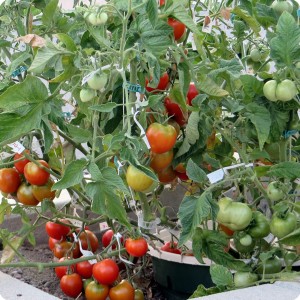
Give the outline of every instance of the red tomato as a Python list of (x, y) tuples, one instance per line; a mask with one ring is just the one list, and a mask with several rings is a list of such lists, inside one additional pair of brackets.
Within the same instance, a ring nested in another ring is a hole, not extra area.
[[(113, 238), (114, 234), (113, 230), (111, 229), (108, 230), (103, 234), (102, 239), (102, 244), (105, 249), (111, 242)], [(116, 249), (117, 245), (117, 240), (116, 242), (112, 244), (112, 249)], [(123, 237), (121, 237), (120, 240), (121, 244), (123, 244)]]
[(169, 241), (171, 242), (166, 242), (161, 248), (162, 251), (168, 252), (176, 254), (181, 254), (181, 250), (178, 248), (178, 244), (179, 243), (175, 242)]
[(109, 299), (112, 300), (134, 300), (135, 298), (135, 291), (132, 285), (126, 280), (122, 280), (119, 284), (111, 288), (109, 292)]
[[(76, 271), (76, 266), (74, 263), (73, 265), (67, 266), (59, 266), (55, 267), (55, 272), (58, 278), (60, 279), (65, 275), (69, 273), (75, 273)], [(65, 260), (69, 260), (69, 258), (63, 257), (59, 259), (59, 262), (63, 262)], [(71, 272), (68, 272), (69, 271)]]
[(80, 251), (78, 243), (75, 243), (73, 246), (73, 243), (68, 241), (63, 241), (56, 243), (54, 246), (53, 252), (55, 257), (59, 258), (66, 257), (79, 258), (81, 254)]
[(88, 261), (81, 261), (83, 262), (78, 262), (76, 265), (76, 272), (83, 278), (87, 279), (93, 276), (92, 275), (93, 264), (92, 264)]
[[(48, 221), (45, 226), (46, 231), (49, 236), (57, 240), (61, 240), (61, 239), (66, 237), (70, 232), (70, 230), (71, 230), (69, 226), (61, 224), (54, 222)], [(68, 220), (60, 219), (59, 221), (62, 223), (68, 224), (69, 222)]]
[(183, 173), (175, 171), (176, 176), (182, 181), (186, 181), (190, 179), (189, 178), (186, 172), (183, 172)]
[(93, 265), (93, 277), (100, 283), (106, 285), (110, 285), (114, 283), (118, 277), (119, 275), (119, 268), (115, 261), (111, 259), (105, 259)]
[(137, 257), (141, 257), (145, 255), (147, 253), (148, 249), (148, 245), (146, 240), (142, 237), (135, 239), (130, 238), (126, 239), (125, 244), (126, 251), (132, 256)]
[(172, 149), (176, 143), (177, 135), (176, 131), (174, 127), (170, 125), (164, 125), (157, 123), (152, 123), (148, 128), (146, 132), (146, 135), (148, 140), (151, 147), (151, 151), (154, 153), (160, 154), (168, 151)]
[(152, 92), (154, 91), (158, 92), (161, 91), (166, 90), (169, 83), (169, 76), (167, 72), (165, 72), (160, 79), (160, 80), (156, 88), (153, 88), (148, 86), (149, 81), (146, 77), (146, 84), (145, 82), (146, 89), (148, 92)]
[[(45, 185), (47, 182), (50, 176), (50, 174), (46, 171), (39, 167), (39, 166), (32, 162), (28, 162), (30, 163), (27, 163), (24, 169), (24, 174), (25, 178), (30, 184), (37, 185)], [(48, 163), (43, 160), (38, 160), (39, 163), (48, 168), (50, 168), (49, 167)]]
[(31, 185), (27, 185), (26, 183), (22, 183), (19, 187), (17, 191), (17, 196), (18, 202), (19, 202), (25, 205), (29, 205), (36, 206), (39, 202), (34, 196), (33, 194), (32, 187)]
[(190, 83), (189, 88), (187, 94), (187, 101), (186, 101), (188, 105), (192, 106), (192, 101), (199, 93), (194, 83)]
[(95, 234), (91, 231), (90, 230), (86, 230), (82, 232), (81, 232), (79, 236), (80, 242), (81, 240), (82, 249), (85, 250), (89, 250), (93, 252), (96, 252), (97, 248), (98, 250), (99, 243), (98, 239)]
[(159, 3), (160, 3), (159, 6), (161, 6), (165, 5), (165, 0), (160, 0)]
[(40, 202), (44, 200), (45, 199), (53, 200), (55, 197), (55, 191), (51, 191), (52, 185), (53, 187), (54, 181), (51, 179), (49, 179), (47, 183), (44, 185), (33, 185), (32, 187), (32, 191), (35, 198)]
[(157, 172), (157, 174), (158, 178), (161, 183), (166, 184), (170, 183), (175, 180), (177, 176), (175, 172), (172, 167), (173, 166), (170, 166), (165, 169), (161, 171)]
[[(85, 290), (85, 294), (86, 300), (106, 300), (109, 293), (109, 288), (107, 285), (103, 285), (98, 283), (94, 281), (92, 281), (86, 286)], [(125, 298), (123, 299), (125, 300)]]
[(79, 274), (75, 273), (71, 274), (68, 274), (63, 276), (60, 281), (60, 285), (61, 289), (66, 295), (70, 297), (77, 298), (80, 294), (81, 293), (83, 288), (83, 284), (82, 279)]
[(181, 126), (185, 125), (187, 121), (187, 117), (183, 112), (181, 108), (178, 104), (174, 102), (168, 97), (166, 97), (164, 101), (164, 105), (168, 114), (169, 117), (171, 117)]
[(150, 163), (150, 167), (155, 171), (159, 171), (164, 169), (170, 165), (173, 159), (174, 155), (173, 150), (171, 150), (169, 151), (161, 154), (157, 154), (153, 153), (152, 156), (152, 158)]
[[(25, 165), (29, 162), (29, 160), (25, 158), (17, 162), (14, 162), (14, 165), (16, 169), (17, 169), (19, 173), (23, 174), (24, 173), (24, 169)], [(14, 156), (14, 161), (15, 161), (24, 157), (24, 155), (17, 153)], [(29, 150), (25, 150), (26, 153), (29, 154), (30, 154), (30, 151)]]
[(177, 41), (181, 39), (185, 33), (186, 31), (186, 26), (184, 24), (177, 20), (172, 18), (168, 18), (168, 23), (172, 28), (173, 26), (173, 32), (175, 41)]
[(54, 248), (56, 243), (60, 242), (63, 240), (59, 240), (49, 237), (48, 241), (48, 245), (50, 250), (53, 251)]
[(4, 168), (0, 170), (0, 188), (1, 192), (5, 193), (9, 193), (11, 194), (16, 192), (21, 183), (21, 180), (18, 172), (13, 168)]

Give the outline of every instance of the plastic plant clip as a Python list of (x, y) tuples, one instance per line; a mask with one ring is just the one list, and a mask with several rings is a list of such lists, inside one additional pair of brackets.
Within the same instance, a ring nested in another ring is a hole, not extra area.
[[(87, 257), (89, 256), (93, 256), (94, 254), (94, 253), (88, 250), (86, 250), (82, 249), (82, 245), (80, 239), (79, 240), (75, 233), (73, 233), (74, 241), (79, 243), (79, 247), (81, 252), (83, 256)], [(97, 260), (96, 259), (92, 259), (88, 261), (92, 264), (98, 263), (97, 262)]]
[(133, 263), (128, 260), (124, 259), (121, 255), (121, 251), (120, 253), (121, 247), (121, 240), (122, 236), (119, 232), (115, 234), (114, 235), (115, 239), (116, 238), (118, 246), (119, 258), (122, 261), (127, 264), (134, 265)]
[(16, 141), (17, 142), (14, 142), (10, 144), (7, 145), (11, 148), (12, 148), (12, 151), (16, 153), (21, 154), (25, 149), (25, 148), (20, 142)]
[(158, 224), (160, 223), (160, 219), (158, 218), (157, 218), (153, 221), (149, 222), (145, 221), (144, 220), (143, 212), (142, 211), (138, 211), (136, 212), (138, 219), (138, 227), (148, 230), (154, 230), (156, 229)]
[(149, 150), (151, 147), (147, 138), (146, 135), (144, 128), (142, 126), (138, 121), (136, 117), (139, 112), (139, 111), (134, 112), (134, 110), (132, 107), (132, 111), (133, 117), (135, 122), (139, 128), (141, 132), (140, 136), (141, 136), (146, 145)]

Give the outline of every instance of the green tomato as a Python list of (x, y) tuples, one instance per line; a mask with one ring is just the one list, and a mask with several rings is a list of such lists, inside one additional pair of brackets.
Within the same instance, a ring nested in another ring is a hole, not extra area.
[(277, 84), (276, 80), (269, 80), (264, 84), (263, 89), (264, 96), (269, 100), (273, 102), (276, 102), (278, 100), (276, 96), (276, 90)]
[(277, 13), (281, 14), (285, 11), (292, 13), (293, 11), (293, 7), (291, 3), (287, 1), (282, 1), (276, 0), (271, 4), (271, 8), (273, 8)]
[[(245, 240), (243, 240), (245, 236), (243, 232), (242, 236), (239, 234), (235, 234), (234, 239), (233, 237), (234, 245), (235, 247), (238, 252), (243, 253), (243, 254), (252, 252), (254, 249), (256, 244), (255, 240), (251, 238), (251, 236), (247, 234)], [(242, 244), (241, 241), (244, 243), (246, 244), (244, 245)], [(250, 236), (250, 238), (249, 240), (247, 236)], [(250, 245), (249, 242), (249, 241), (251, 241)]]
[(264, 271), (264, 274), (271, 274), (278, 273), (281, 271), (282, 267), (282, 263), (280, 259), (276, 256), (275, 256), (266, 260), (264, 264), (261, 262), (259, 263), (256, 272), (259, 274), (263, 274)]
[(269, 221), (265, 216), (264, 214), (258, 211), (254, 211), (256, 212), (253, 212), (253, 218), (248, 228), (248, 233), (254, 238), (262, 238), (267, 236), (270, 232), (270, 228)]
[(252, 218), (252, 211), (248, 206), (247, 204), (238, 202), (234, 202), (231, 198), (227, 197), (223, 197), (225, 198), (222, 198), (218, 201), (219, 209), (217, 216), (217, 222), (222, 224), (234, 231), (241, 230), (242, 230), (247, 227), (250, 223)]
[(89, 89), (85, 89), (85, 88), (80, 91), (80, 98), (82, 102), (87, 102), (92, 100), (96, 95), (96, 94), (95, 90)]
[(247, 234), (244, 235), (244, 236), (240, 238), (239, 242), (240, 242), (242, 246), (246, 246), (246, 247), (251, 245), (252, 243), (252, 239), (251, 235)]
[(90, 78), (88, 79), (87, 83), (89, 87), (95, 90), (102, 90), (105, 86), (107, 82), (108, 78), (107, 74), (103, 73), (101, 74), (95, 74)]
[(283, 183), (278, 181), (274, 181), (270, 183), (267, 188), (267, 194), (270, 200), (275, 202), (283, 199), (285, 195), (285, 189), (286, 189)]
[(295, 230), (297, 225), (297, 218), (294, 214), (290, 212), (286, 214), (282, 219), (276, 211), (271, 218), (270, 226), (270, 230), (272, 234), (276, 237), (280, 239), (284, 237)]
[(106, 23), (108, 19), (108, 15), (104, 12), (101, 12), (100, 14), (93, 12), (84, 16), (86, 16), (86, 19), (91, 25), (96, 26), (102, 25)]
[(297, 88), (294, 82), (288, 79), (285, 79), (277, 85), (276, 90), (276, 95), (277, 99), (284, 102), (292, 100), (297, 94), (298, 93)]
[(250, 53), (250, 58), (253, 60), (251, 61), (258, 62), (262, 59), (262, 56), (259, 50), (260, 49), (255, 48), (251, 50)]
[(252, 284), (258, 280), (258, 275), (254, 273), (248, 272), (243, 272), (239, 271), (234, 274), (234, 283), (235, 287), (239, 288), (254, 285)]

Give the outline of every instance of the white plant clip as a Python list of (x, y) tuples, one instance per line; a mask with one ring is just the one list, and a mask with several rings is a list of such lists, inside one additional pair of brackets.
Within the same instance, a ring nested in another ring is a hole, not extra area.
[(116, 238), (118, 246), (119, 258), (122, 261), (127, 264), (133, 265), (133, 263), (128, 260), (124, 259), (121, 255), (121, 251), (120, 253), (121, 247), (121, 240), (122, 236), (119, 232), (115, 234), (114, 235), (115, 239)]
[[(86, 250), (82, 249), (82, 246), (80, 238), (79, 240), (75, 233), (73, 233), (74, 240), (76, 243), (77, 241), (79, 245), (80, 251), (84, 257), (93, 256), (94, 254), (94, 253), (88, 250)], [(92, 264), (98, 263), (96, 259), (92, 259), (88, 261)]]
[(141, 132), (140, 135), (145, 143), (148, 149), (152, 148), (151, 147), (148, 140), (144, 129), (140, 123), (138, 121), (136, 117), (139, 112), (139, 111), (134, 112), (134, 110), (132, 107), (132, 111), (133, 117), (135, 122), (139, 128)]

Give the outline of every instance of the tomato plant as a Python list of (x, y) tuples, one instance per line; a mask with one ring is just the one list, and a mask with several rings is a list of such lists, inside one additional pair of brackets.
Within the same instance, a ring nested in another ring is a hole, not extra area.
[[(24, 155), (17, 153), (14, 156), (14, 161), (19, 160), (21, 161), (14, 162), (14, 166), (19, 173), (23, 174), (24, 173), (24, 169), (25, 165), (30, 161), (28, 159), (24, 157)], [(30, 151), (26, 149), (25, 152), (28, 154), (30, 154)]]
[(63, 240), (58, 240), (51, 237), (49, 237), (48, 241), (48, 245), (50, 250), (53, 251), (54, 248), (56, 243), (60, 242), (61, 241)]
[(135, 289), (134, 294), (134, 300), (144, 300), (144, 295), (143, 291), (139, 289)]
[(82, 102), (88, 102), (92, 100), (96, 95), (95, 90), (91, 89), (82, 89), (80, 92), (80, 98)]
[[(110, 244), (112, 240), (114, 235), (114, 231), (112, 229), (108, 229), (102, 236), (102, 244), (104, 248), (108, 247)], [(112, 248), (113, 250), (116, 249), (117, 245), (117, 241), (112, 244)], [(120, 243), (123, 244), (124, 240), (122, 236), (120, 239)]]
[(274, 201), (278, 201), (283, 199), (285, 195), (285, 191), (286, 189), (284, 186), (284, 184), (278, 181), (270, 182), (267, 188), (267, 194), (270, 200)]
[(171, 150), (161, 154), (157, 154), (153, 153), (150, 164), (150, 166), (154, 171), (158, 171), (157, 172), (166, 168), (170, 165), (174, 157), (173, 150)]
[(125, 241), (125, 247), (127, 252), (131, 255), (135, 257), (141, 257), (145, 255), (147, 253), (148, 249), (148, 244), (146, 240), (142, 237), (135, 239), (131, 238), (127, 238)]
[(106, 285), (101, 284), (94, 281), (90, 281), (92, 282), (89, 282), (85, 289), (85, 296), (87, 300), (106, 300), (109, 293), (109, 287)]
[(176, 179), (177, 175), (173, 169), (172, 166), (170, 166), (166, 168), (157, 172), (158, 178), (161, 183), (166, 184), (170, 183)]
[(0, 169), (0, 188), (1, 192), (8, 193), (15, 193), (20, 185), (21, 184), (21, 180), (18, 172), (13, 168), (3, 168), (5, 169)]
[(254, 211), (256, 212), (253, 212), (253, 218), (247, 229), (247, 232), (254, 238), (262, 238), (267, 236), (270, 232), (270, 228), (269, 221), (264, 214), (258, 211)]
[(71, 274), (68, 274), (63, 276), (60, 281), (60, 286), (62, 290), (67, 296), (75, 298), (79, 296), (82, 291), (83, 287), (83, 284), (82, 279), (79, 274), (75, 273)]
[(90, 88), (94, 90), (102, 90), (105, 86), (107, 82), (108, 78), (106, 74), (104, 73), (100, 74), (96, 73), (88, 79), (87, 83)]
[(69, 222), (68, 220), (60, 219), (60, 223), (52, 222), (53, 221), (48, 221), (45, 226), (46, 231), (49, 236), (49, 237), (59, 240), (66, 237), (70, 232), (70, 227), (67, 225), (63, 225), (65, 224), (69, 224)]
[(260, 262), (257, 267), (256, 272), (260, 274), (272, 274), (280, 272), (282, 268), (282, 264), (281, 260), (277, 256), (273, 256), (265, 261), (266, 262)]
[(131, 284), (126, 280), (122, 280), (120, 283), (110, 289), (109, 294), (109, 296), (110, 300), (121, 300), (123, 299), (134, 300), (135, 295), (135, 291)]
[(114, 283), (117, 279), (119, 275), (119, 268), (115, 261), (111, 259), (105, 259), (99, 262), (98, 262), (93, 265), (93, 271), (92, 269), (93, 277), (100, 283), (106, 285), (110, 285)]
[[(35, 185), (45, 185), (47, 182), (50, 176), (50, 174), (46, 171), (40, 167), (36, 164), (32, 162), (28, 162), (25, 166), (24, 170), (24, 174), (25, 178), (30, 184)], [(42, 160), (38, 160), (38, 164), (39, 163), (44, 166), (44, 167), (49, 168), (49, 167), (48, 163)]]
[(275, 101), (279, 100), (284, 102), (292, 100), (297, 94), (298, 93), (297, 88), (294, 82), (288, 79), (286, 79), (278, 83), (274, 80), (270, 80), (265, 83), (263, 87), (263, 91), (266, 98), (271, 101)]

